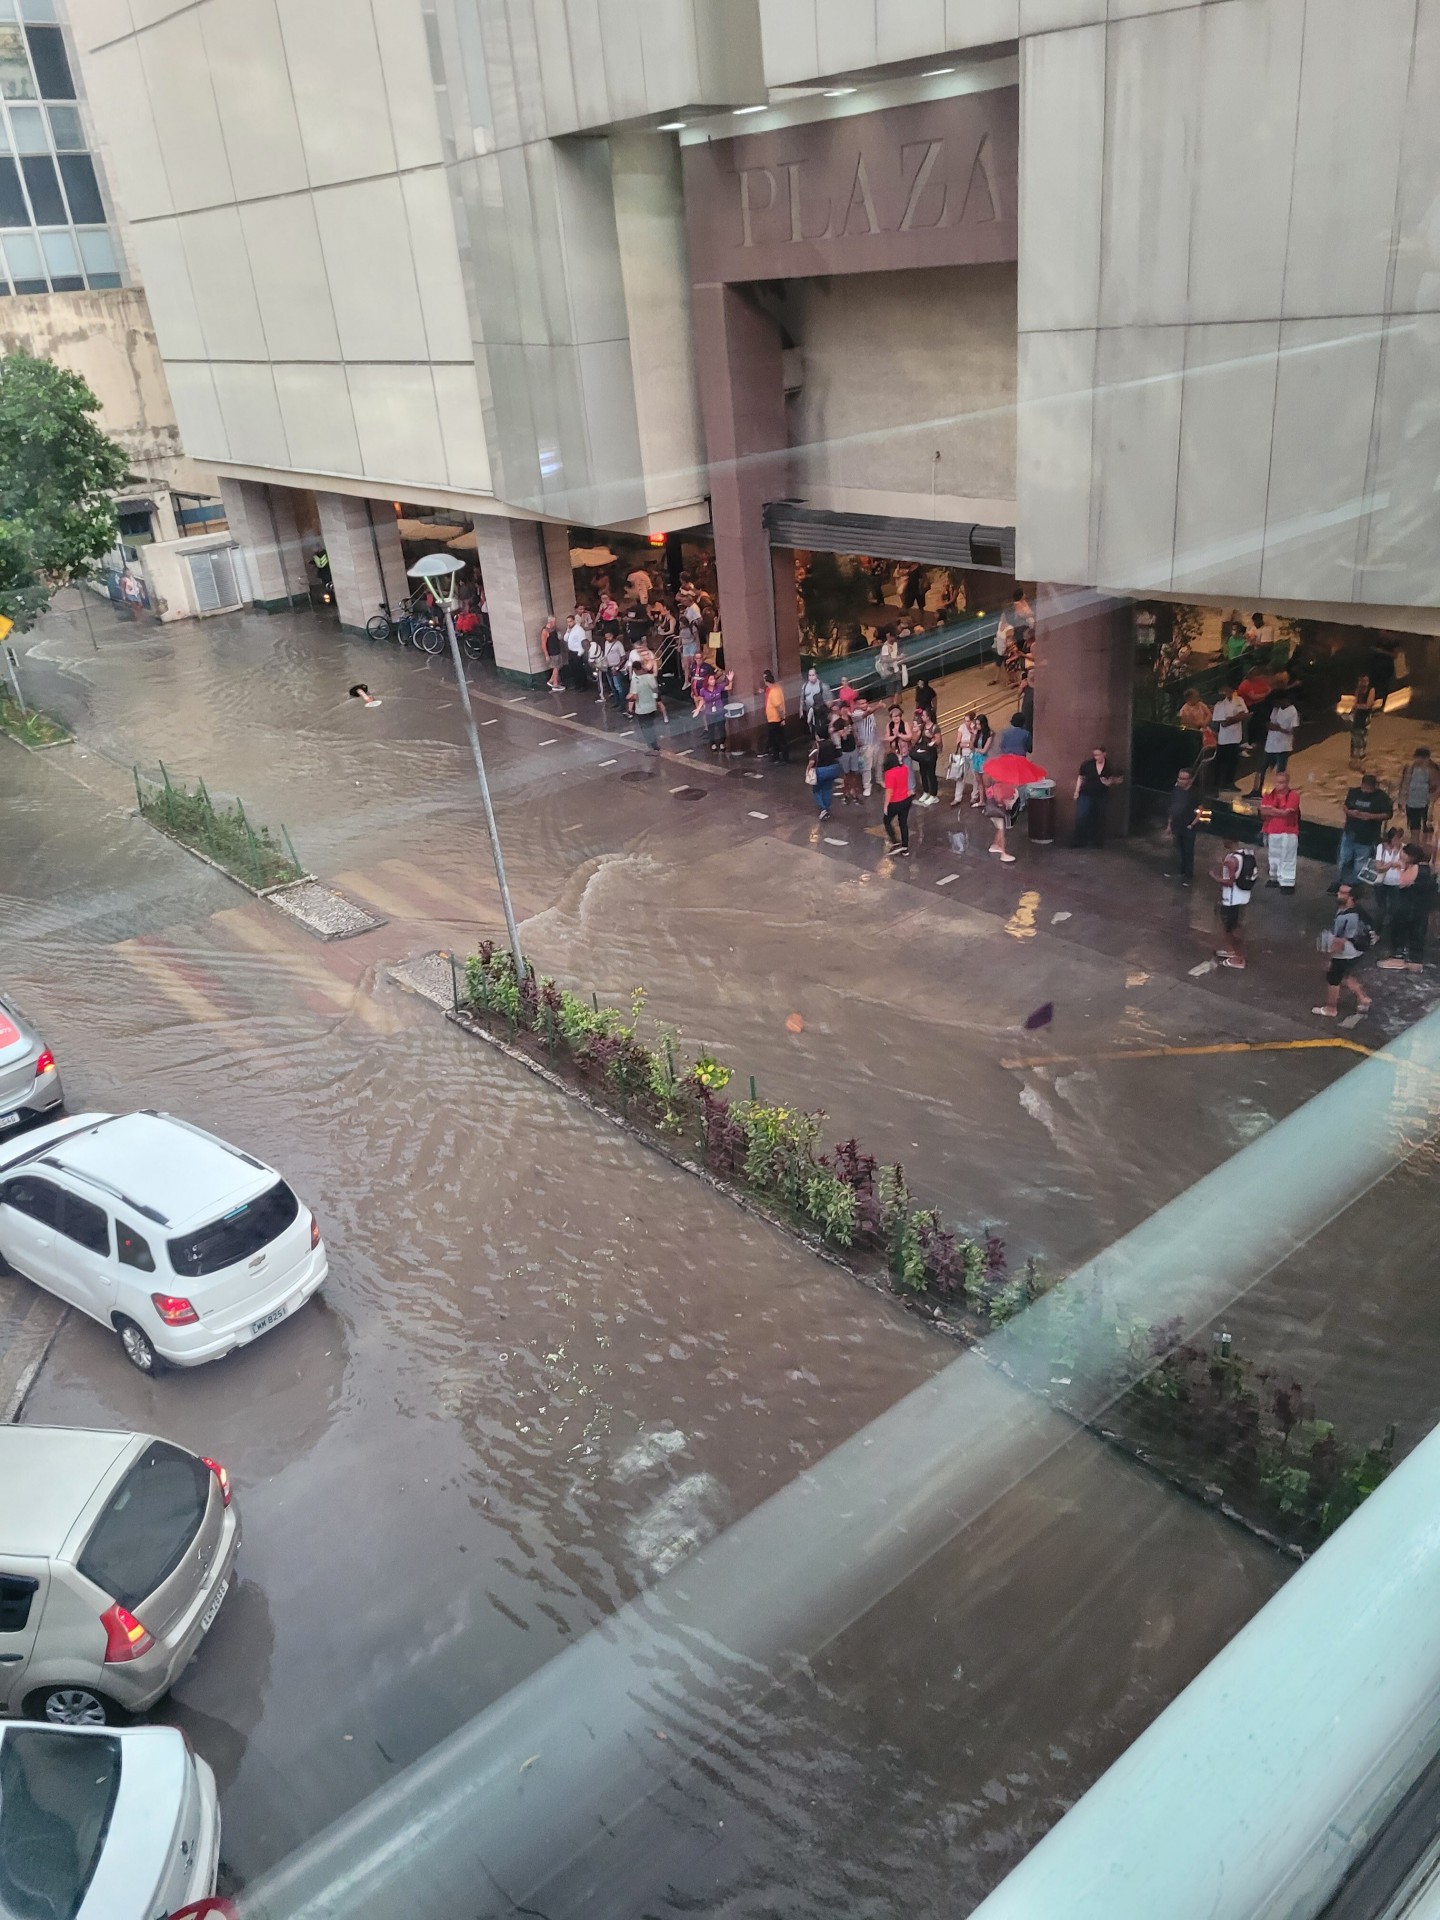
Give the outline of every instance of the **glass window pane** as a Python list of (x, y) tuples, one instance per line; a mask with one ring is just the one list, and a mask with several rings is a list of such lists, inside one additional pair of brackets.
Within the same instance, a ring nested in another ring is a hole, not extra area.
[(11, 158), (0, 158), (0, 228), (30, 227), (32, 223), (21, 187), (17, 163)]
[(76, 98), (76, 91), (63, 41), (61, 29), (57, 26), (38, 26), (25, 29), (42, 98), (66, 100)]
[(47, 267), (52, 280), (57, 276), (77, 276), (80, 269), (73, 237), (67, 229), (40, 233), (40, 240)]
[(36, 96), (22, 30), (16, 25), (0, 25), (0, 96), (9, 99), (30, 99)]
[(93, 273), (89, 275), (88, 280), (89, 287), (96, 290), (118, 288), (122, 285), (121, 276), (117, 273)]
[(116, 261), (112, 240), (107, 230), (101, 230), (85, 231), (78, 234), (80, 251), (86, 272), (90, 275), (115, 273)]
[(37, 225), (54, 225), (66, 223), (67, 215), (53, 159), (47, 156), (26, 156), (20, 163)]
[(0, 21), (14, 21), (17, 16), (17, 7), (16, 0), (0, 0)]
[(106, 216), (91, 157), (87, 154), (65, 154), (60, 157), (59, 165), (69, 202), (72, 220), (77, 224), (103, 223)]
[(83, 150), (87, 144), (77, 107), (57, 106), (47, 108), (51, 132), (56, 147), (61, 150)]
[(154, 1442), (128, 1474), (96, 1523), (78, 1559), (78, 1571), (124, 1607), (135, 1609), (174, 1573), (204, 1522), (211, 1491), (212, 1474), (200, 1459), (162, 1441)]
[(42, 111), (39, 107), (15, 106), (10, 109), (9, 120), (15, 151), (24, 154), (43, 154), (49, 151)]
[(51, 282), (51, 290), (56, 292), (75, 291), (85, 290), (86, 284), (82, 276), (78, 275), (53, 278)]
[(55, 22), (57, 18), (55, 0), (21, 0), (20, 12), (22, 17), (28, 22)]
[(7, 153), (12, 151), (9, 129), (2, 116), (0, 118), (0, 152)]
[(5, 257), (11, 278), (16, 281), (32, 280), (43, 276), (38, 240), (33, 232), (6, 234), (3, 241)]

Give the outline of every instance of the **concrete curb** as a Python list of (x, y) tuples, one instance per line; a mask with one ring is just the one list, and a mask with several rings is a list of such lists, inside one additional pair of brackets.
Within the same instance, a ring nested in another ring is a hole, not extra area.
[(19, 1419), (26, 1398), (70, 1310), (48, 1294), (37, 1293), (6, 1350), (0, 1356), (0, 1423), (12, 1423)]

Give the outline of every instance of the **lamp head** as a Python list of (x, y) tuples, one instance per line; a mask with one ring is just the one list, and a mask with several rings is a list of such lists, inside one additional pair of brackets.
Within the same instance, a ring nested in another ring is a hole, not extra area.
[(428, 554), (407, 569), (407, 576), (423, 581), (436, 597), (452, 607), (455, 602), (455, 576), (463, 570), (463, 562), (449, 554)]

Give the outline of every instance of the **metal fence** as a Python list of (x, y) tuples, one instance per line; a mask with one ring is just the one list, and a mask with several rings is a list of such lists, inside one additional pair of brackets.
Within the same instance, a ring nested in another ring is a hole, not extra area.
[(199, 776), (192, 787), (173, 780), (160, 762), (158, 778), (133, 768), (137, 801), (141, 815), (167, 834), (204, 855), (246, 884), (262, 890), (306, 877), (285, 825), (276, 832), (266, 825), (253, 825), (238, 797), (217, 805)]

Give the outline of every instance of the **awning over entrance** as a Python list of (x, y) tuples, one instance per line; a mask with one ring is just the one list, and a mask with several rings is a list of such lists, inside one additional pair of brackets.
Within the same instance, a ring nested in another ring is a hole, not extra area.
[(831, 512), (788, 502), (773, 502), (764, 507), (764, 521), (773, 546), (992, 571), (1013, 576), (1015, 564), (1015, 528)]

